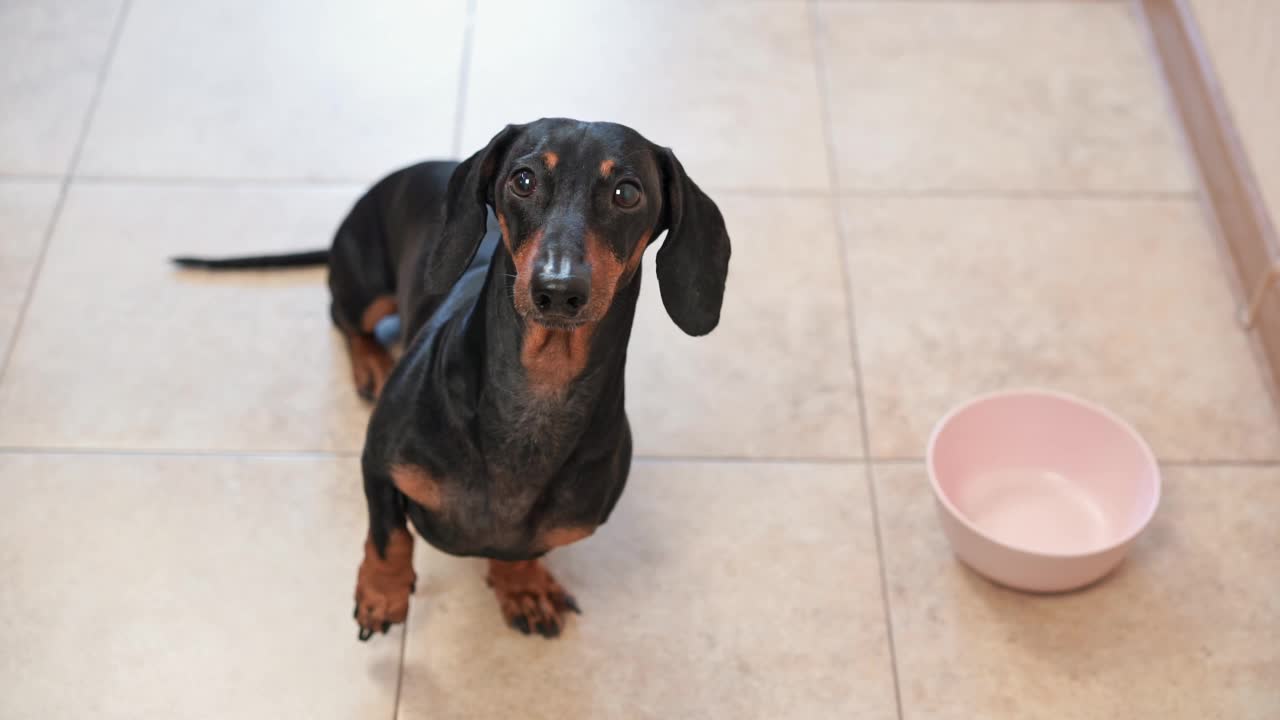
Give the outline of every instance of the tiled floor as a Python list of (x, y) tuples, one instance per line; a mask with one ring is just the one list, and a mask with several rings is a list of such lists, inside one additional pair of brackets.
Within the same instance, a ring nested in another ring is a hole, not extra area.
[[(1280, 718), (1280, 425), (1246, 341), (1232, 323), (1233, 300), (1141, 36), (1126, 3), (843, 0), (444, 0), (366, 3), (334, 0), (11, 0), (0, 4), (0, 553), (0, 718), (957, 718)], [(208, 277), (172, 271), (164, 259), (177, 251), (239, 252), (321, 245), (363, 185), (403, 162), (472, 150), (505, 123), (551, 114), (623, 121), (674, 149), (727, 215), (735, 250), (722, 327), (705, 339), (686, 338), (666, 320), (656, 292), (645, 293), (632, 342), (628, 400), (640, 458), (614, 521), (550, 561), (586, 609), (554, 643), (504, 629), (477, 563), (419, 551), (420, 582), (407, 628), (359, 645), (348, 606), (365, 527), (356, 460), (367, 410), (353, 395), (319, 271)], [(949, 406), (981, 390), (1028, 384), (1059, 386), (1114, 406), (1147, 436), (1166, 465), (1166, 500), (1156, 522), (1116, 577), (1081, 594), (1035, 599), (992, 587), (954, 562), (935, 523), (920, 460), (930, 423)]]

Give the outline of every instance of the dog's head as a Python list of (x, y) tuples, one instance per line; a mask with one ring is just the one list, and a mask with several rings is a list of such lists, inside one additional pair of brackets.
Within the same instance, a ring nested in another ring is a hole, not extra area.
[(505, 246), (515, 264), (513, 303), (519, 316), (550, 328), (567, 329), (599, 321), (608, 311), (618, 290), (634, 280), (646, 246), (665, 230), (667, 235), (657, 255), (657, 273), (664, 305), (673, 321), (690, 336), (708, 333), (718, 324), (731, 247), (723, 219), (716, 205), (694, 184), (670, 150), (654, 145), (632, 129), (612, 123), (588, 123), (562, 119), (545, 119), (527, 124), (508, 126), (455, 170), (448, 187), (445, 228), (440, 241), (429, 248), (427, 286), (431, 292), (445, 292), (471, 260), (484, 233), (488, 206), (495, 210)]

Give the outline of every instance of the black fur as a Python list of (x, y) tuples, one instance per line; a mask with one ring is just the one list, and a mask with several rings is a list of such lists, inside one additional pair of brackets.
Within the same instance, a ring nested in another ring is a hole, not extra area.
[(666, 239), (657, 254), (656, 270), (664, 305), (673, 321), (686, 333), (693, 336), (705, 335), (715, 328), (719, 320), (730, 256), (730, 243), (723, 219), (717, 207), (687, 175), (679, 161), (669, 149), (663, 148), (657, 152), (666, 193), (666, 206), (663, 224), (667, 231)]

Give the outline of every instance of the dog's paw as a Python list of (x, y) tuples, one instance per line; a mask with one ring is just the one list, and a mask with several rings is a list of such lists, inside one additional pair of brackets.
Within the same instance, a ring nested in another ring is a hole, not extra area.
[(414, 589), (413, 585), (383, 589), (362, 584), (357, 586), (354, 615), (359, 627), (358, 639), (367, 642), (377, 631), (387, 635), (392, 625), (404, 622), (407, 617), (410, 598)]
[(507, 624), (527, 635), (535, 632), (547, 638), (557, 637), (564, 626), (564, 617), (567, 612), (581, 613), (577, 603), (542, 565), (538, 560), (520, 562), (508, 562), (490, 561), (487, 581), (497, 597), (502, 614)]
[(373, 402), (379, 397), (394, 365), (394, 361), (387, 349), (371, 338), (360, 336), (350, 337), (350, 356), (353, 379), (358, 394), (367, 401)]
[(379, 631), (386, 635), (392, 625), (406, 621), (411, 596), (415, 590), (416, 574), (412, 567), (412, 539), (406, 531), (398, 530), (392, 533), (385, 558), (376, 553), (370, 540), (366, 542), (365, 558), (360, 567), (355, 594), (355, 609), (353, 615), (360, 628), (358, 638), (362, 641), (366, 641)]

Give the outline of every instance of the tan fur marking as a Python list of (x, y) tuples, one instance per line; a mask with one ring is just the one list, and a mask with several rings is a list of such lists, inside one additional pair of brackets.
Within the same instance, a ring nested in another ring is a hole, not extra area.
[(593, 318), (601, 318), (608, 310), (624, 270), (623, 263), (618, 260), (602, 238), (595, 231), (588, 231), (585, 240), (586, 261), (591, 266), (592, 290), (586, 309), (587, 316)]
[(509, 227), (506, 221), (505, 215), (499, 212), (497, 215), (498, 222), (500, 229), (503, 242), (509, 252), (511, 252), (511, 243)]
[(394, 296), (384, 295), (376, 298), (370, 303), (364, 311), (361, 318), (361, 330), (367, 334), (373, 333), (379, 321), (385, 317), (397, 313), (398, 305)]
[(614, 160), (610, 159), (603, 160), (599, 167), (600, 175), (603, 177), (608, 177), (613, 170), (616, 164)]
[[(592, 326), (588, 325), (571, 331), (550, 329), (535, 322), (527, 322), (521, 352), (521, 361), (530, 385), (536, 392), (557, 394), (583, 371), (589, 355)], [(544, 233), (540, 230), (520, 247), (513, 257), (516, 273), (516, 279), (513, 291), (515, 308), (521, 317), (529, 317), (533, 312), (530, 283), (533, 272), (533, 262)]]
[(595, 527), (568, 527), (554, 528), (541, 535), (541, 545), (548, 550), (568, 545), (582, 540), (594, 533)]
[(349, 354), (354, 382), (359, 394), (369, 400), (374, 400), (380, 395), (395, 362), (389, 352), (370, 335), (355, 333), (346, 333)]
[(530, 281), (533, 271), (533, 261), (544, 234), (540, 229), (530, 238), (513, 254), (516, 276), (513, 291), (515, 308), (520, 316), (524, 317), (533, 311), (530, 289)]
[(639, 267), (641, 260), (650, 240), (651, 234), (647, 232), (642, 235), (628, 260), (627, 259), (624, 281), (629, 280)]
[(551, 151), (547, 151), (542, 154), (542, 157), (546, 165), (549, 170), (554, 170), (559, 161), (559, 157), (557, 153)]
[(592, 290), (590, 299), (584, 313), (586, 317), (597, 320), (603, 317), (608, 310), (619, 287), (630, 281), (640, 263), (650, 235), (646, 233), (642, 236), (625, 262), (620, 262), (599, 235), (589, 230), (586, 239), (586, 259), (592, 269)]
[(444, 495), (438, 479), (423, 468), (415, 465), (400, 464), (391, 466), (390, 473), (394, 485), (405, 495), (418, 504), (430, 510), (438, 511), (443, 507)]
[(526, 378), (531, 388), (537, 393), (559, 394), (585, 369), (590, 353), (590, 341), (594, 328), (591, 324), (572, 330), (556, 330), (531, 322), (526, 325), (521, 354), (521, 361), (526, 371)]

